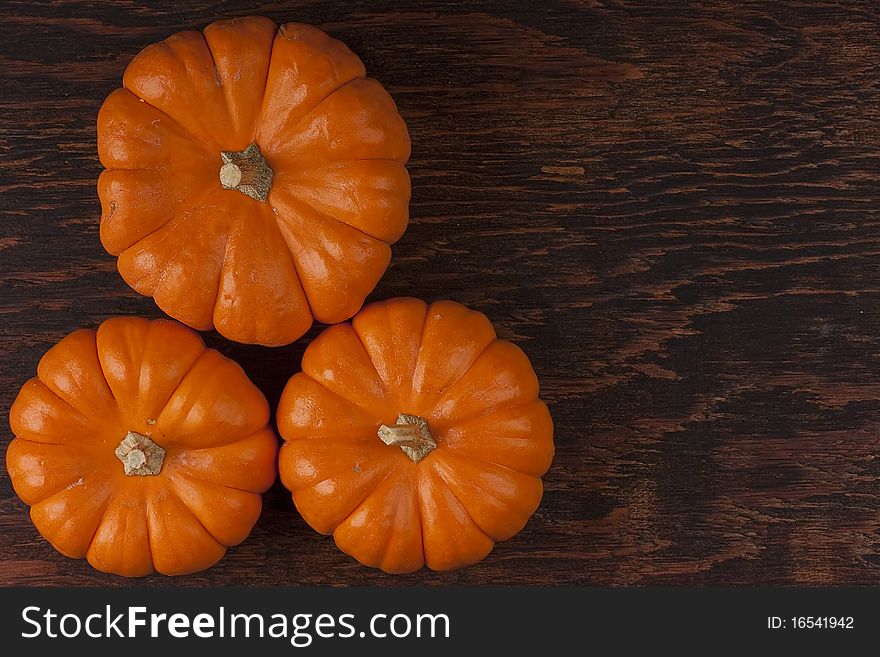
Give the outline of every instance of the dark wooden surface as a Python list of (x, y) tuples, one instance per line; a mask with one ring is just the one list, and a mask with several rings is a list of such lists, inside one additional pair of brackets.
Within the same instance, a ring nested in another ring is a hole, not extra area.
[[(265, 496), (265, 510), (250, 539), (209, 571), (172, 581), (157, 576), (133, 582), (97, 573), (86, 564), (63, 558), (36, 534), (4, 471), (0, 478), (0, 584), (266, 584), (880, 584), (880, 293), (880, 5), (874, 2), (397, 2), (7, 2), (0, 4), (0, 443), (9, 443), (7, 407), (46, 349), (68, 332), (118, 314), (161, 315), (153, 302), (130, 291), (99, 244), (95, 118), (102, 99), (119, 84), (125, 65), (139, 49), (178, 30), (202, 27), (217, 18), (254, 13), (317, 24), (352, 47), (392, 93), (412, 133), (412, 222), (372, 300), (398, 295), (455, 299), (489, 314), (501, 336), (516, 341), (533, 360), (556, 423), (557, 454), (540, 509), (524, 531), (476, 566), (454, 573), (392, 577), (360, 566), (303, 523), (278, 484)], [(274, 404), (317, 328), (289, 348), (242, 347), (208, 334), (208, 343), (239, 361)]]

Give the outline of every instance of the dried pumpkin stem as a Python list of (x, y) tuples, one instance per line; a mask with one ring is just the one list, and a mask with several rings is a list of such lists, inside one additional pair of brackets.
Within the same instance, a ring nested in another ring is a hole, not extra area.
[(161, 470), (165, 456), (165, 450), (148, 437), (133, 431), (128, 431), (115, 450), (115, 454), (123, 465), (125, 474), (129, 476), (157, 476)]
[(219, 172), (220, 181), (223, 188), (238, 191), (258, 201), (267, 202), (273, 179), (274, 173), (261, 153), (256, 143), (252, 143), (244, 150), (239, 152), (227, 151), (220, 152), (223, 164)]
[(386, 445), (398, 447), (416, 464), (435, 448), (437, 444), (429, 430), (427, 421), (419, 416), (400, 414), (394, 427), (390, 427), (383, 424), (378, 428), (378, 436)]

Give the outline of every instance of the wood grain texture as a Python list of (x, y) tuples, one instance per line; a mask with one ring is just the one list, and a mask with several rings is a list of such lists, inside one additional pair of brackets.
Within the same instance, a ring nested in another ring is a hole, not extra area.
[[(531, 356), (556, 424), (557, 454), (540, 509), (521, 535), (499, 546), (482, 564), (454, 573), (392, 577), (360, 566), (303, 524), (280, 485), (266, 495), (263, 515), (250, 538), (210, 571), (172, 581), (180, 585), (377, 584), (880, 584), (880, 247), (880, 6), (873, 2), (418, 2), (75, 2), (9, 2), (0, 6), (0, 407), (0, 441), (8, 445), (7, 407), (46, 349), (68, 332), (117, 314), (162, 315), (152, 302), (127, 288), (99, 243), (95, 114), (134, 54), (153, 41), (219, 18), (253, 13), (316, 24), (348, 44), (392, 93), (412, 133), (412, 222), (372, 300), (398, 295), (455, 299), (490, 315), (501, 337), (515, 341)], [(169, 579), (122, 580), (58, 555), (34, 530), (4, 471), (0, 478), (0, 584), (164, 585)], [(279, 349), (240, 346), (208, 334), (207, 343), (240, 362), (273, 405), (317, 328), (294, 345)]]

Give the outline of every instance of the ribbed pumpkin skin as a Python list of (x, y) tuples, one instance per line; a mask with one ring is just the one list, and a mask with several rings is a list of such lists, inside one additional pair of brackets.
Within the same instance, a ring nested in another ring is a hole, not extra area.
[[(520, 531), (541, 502), (543, 477), (554, 454), (552, 421), (546, 406), (538, 397), (538, 382), (526, 355), (513, 344), (498, 339), (487, 317), (450, 300), (427, 304), (417, 299), (399, 298), (366, 306), (350, 323), (327, 328), (305, 351), (301, 371), (289, 379), (277, 411), (278, 429), (285, 441), (279, 455), (280, 475), (302, 517), (317, 531), (333, 535), (338, 547), (362, 563), (394, 573), (410, 572), (426, 566), (436, 570), (451, 570), (482, 560), (498, 541), (507, 540)], [(393, 425), (401, 413), (425, 418), (438, 446), (417, 463), (410, 460), (398, 446), (384, 444), (377, 436), (380, 425)]]
[[(6, 463), (15, 492), (28, 505), (35, 527), (60, 553), (73, 558), (85, 558), (99, 571), (128, 576), (143, 576), (156, 571), (168, 575), (187, 574), (210, 567), (224, 555), (226, 548), (245, 540), (261, 512), (261, 494), (275, 481), (277, 442), (270, 427), (267, 401), (237, 364), (205, 346), (197, 334), (176, 322), (125, 317), (106, 320), (97, 331), (81, 329), (65, 337), (41, 358), (36, 377), (25, 383), (10, 410), (10, 426), (16, 437), (7, 448)], [(128, 476), (115, 450), (128, 431), (143, 434), (165, 450), (164, 462), (156, 476)]]
[[(334, 324), (355, 314), (390, 262), (390, 245), (402, 236), (408, 221), (410, 182), (405, 166), (410, 154), (409, 134), (390, 96), (377, 81), (367, 78), (363, 63), (345, 45), (312, 26), (290, 23), (278, 28), (267, 18), (252, 17), (218, 21), (200, 32), (181, 32), (143, 50), (128, 64), (121, 87), (107, 97), (98, 115), (98, 151), (104, 170), (97, 185), (102, 206), (101, 241), (108, 252), (118, 257), (118, 270), (129, 286), (153, 299), (167, 314), (199, 330), (215, 329), (230, 340), (274, 346), (290, 343), (307, 331), (314, 319)], [(221, 185), (222, 153), (243, 151), (254, 143), (274, 174), (265, 202)]]

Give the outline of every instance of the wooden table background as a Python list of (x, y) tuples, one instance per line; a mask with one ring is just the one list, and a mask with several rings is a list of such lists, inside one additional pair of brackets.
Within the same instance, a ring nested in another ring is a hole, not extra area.
[[(393, 577), (360, 566), (303, 523), (280, 484), (266, 494), (264, 512), (250, 539), (207, 572), (172, 580), (156, 576), (134, 582), (94, 572), (87, 564), (61, 557), (35, 532), (6, 475), (0, 475), (0, 584), (104, 585), (451, 584), (880, 584), (880, 334), (880, 184), (880, 5), (874, 2), (370, 2), (6, 2), (0, 6), (0, 444), (9, 444), (8, 406), (46, 348), (77, 327), (94, 327), (111, 314), (162, 316), (152, 301), (129, 290), (99, 243), (95, 117), (103, 98), (119, 84), (125, 65), (142, 47), (182, 29), (199, 28), (218, 18), (259, 13), (277, 21), (313, 22), (348, 44), (393, 95), (412, 133), (412, 222), (372, 300), (398, 295), (456, 299), (490, 315), (502, 337), (515, 341), (530, 355), (556, 423), (557, 458), (545, 479), (544, 502), (524, 531), (476, 566), (454, 573)], [(274, 404), (318, 327), (291, 347), (274, 349), (237, 345), (208, 334), (207, 342), (239, 362)]]

